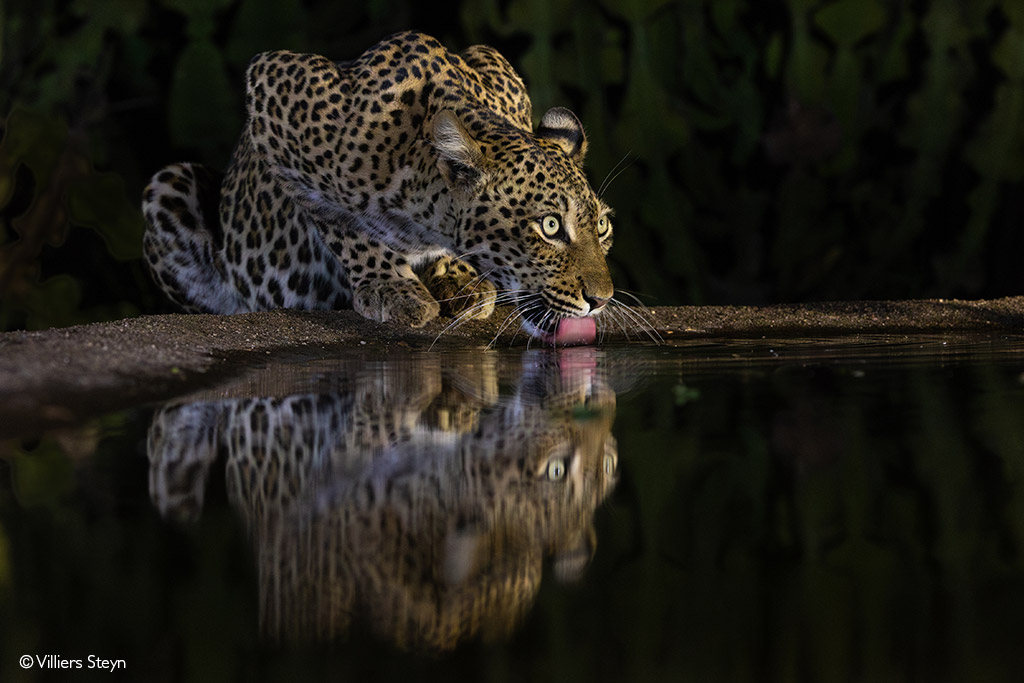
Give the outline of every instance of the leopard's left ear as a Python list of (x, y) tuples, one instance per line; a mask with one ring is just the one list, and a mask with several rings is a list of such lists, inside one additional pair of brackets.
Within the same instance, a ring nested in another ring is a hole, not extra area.
[(431, 123), (433, 145), (437, 153), (438, 168), (449, 187), (454, 190), (474, 191), (485, 178), (485, 159), (478, 144), (472, 137), (452, 110), (444, 109), (435, 115)]
[(573, 112), (563, 107), (555, 107), (547, 111), (543, 116), (536, 133), (538, 137), (545, 138), (556, 142), (577, 165), (582, 167), (587, 149), (587, 140), (582, 124)]

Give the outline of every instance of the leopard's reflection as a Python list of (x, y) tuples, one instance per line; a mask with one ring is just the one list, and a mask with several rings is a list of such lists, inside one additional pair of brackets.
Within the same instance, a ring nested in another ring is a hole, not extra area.
[(258, 557), (261, 629), (272, 638), (334, 639), (365, 623), (379, 636), (407, 649), (448, 649), (471, 635), (506, 635), (534, 602), (546, 559), (560, 580), (579, 579), (594, 552), (593, 512), (615, 484), (618, 451), (611, 433), (616, 398), (587, 348), (559, 352), (526, 354), (523, 366), (504, 373), (493, 359), (456, 368), (440, 362), (379, 366), (337, 377), (335, 390), (276, 398), (248, 398), (168, 405), (156, 413), (149, 435), (151, 498), (164, 515), (189, 519), (199, 516), (210, 468), (224, 466), (229, 498), (245, 519)]

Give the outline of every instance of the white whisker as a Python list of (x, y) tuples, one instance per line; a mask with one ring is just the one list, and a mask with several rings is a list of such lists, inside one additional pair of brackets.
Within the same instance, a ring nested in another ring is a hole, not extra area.
[[(431, 344), (430, 349), (434, 346), (441, 336), (463, 324), (474, 317), (477, 312), (487, 307), (492, 302), (488, 301), (483, 301), (467, 308), (456, 315), (452, 319), (438, 334)], [(493, 303), (496, 306), (515, 300), (517, 293), (514, 291), (496, 292)]]
[(494, 344), (513, 319), (518, 316), (520, 320), (519, 328), (512, 336), (510, 340), (510, 348), (519, 330), (523, 329), (524, 323), (523, 318), (524, 314), (536, 308), (538, 304), (539, 295), (535, 293), (526, 293), (520, 292), (517, 304), (499, 327), (491, 343)]
[(600, 199), (614, 180), (632, 165), (633, 161), (627, 161), (632, 153), (630, 149), (624, 156), (611, 170), (602, 182), (597, 192), (597, 195)]
[(642, 308), (646, 308), (646, 305), (641, 301), (640, 296), (633, 292), (632, 291), (616, 288), (615, 293), (617, 295), (626, 295), (640, 307)]
[(625, 325), (627, 321), (632, 324), (634, 328), (646, 334), (653, 342), (661, 344), (665, 342), (664, 338), (659, 334), (650, 320), (646, 312), (646, 307), (635, 308), (625, 305), (613, 297), (610, 302), (609, 312), (614, 311), (621, 321), (621, 328), (628, 338), (628, 333)]

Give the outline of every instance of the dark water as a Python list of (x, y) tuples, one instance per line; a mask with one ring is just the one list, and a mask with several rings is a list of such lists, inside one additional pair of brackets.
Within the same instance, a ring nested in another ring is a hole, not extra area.
[[(489, 352), (303, 358), (247, 370), (232, 382), (158, 406), (131, 407), (82, 426), (0, 445), (0, 680), (78, 680), (100, 659), (123, 660), (124, 670), (103, 674), (123, 680), (420, 680), (955, 681), (1018, 680), (1024, 664), (1024, 338), (891, 337)], [(45, 654), (65, 661), (70, 671), (40, 666)]]

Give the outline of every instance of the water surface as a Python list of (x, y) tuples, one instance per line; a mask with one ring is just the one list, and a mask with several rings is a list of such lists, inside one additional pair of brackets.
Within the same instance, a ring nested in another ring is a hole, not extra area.
[(656, 346), (390, 354), (386, 360), (356, 353), (286, 358), (241, 372), (229, 382), (155, 406), (130, 407), (80, 426), (2, 444), (0, 464), (0, 680), (61, 679), (61, 671), (20, 668), (19, 656), (51, 654), (89, 666), (88, 655), (124, 661), (128, 671), (108, 675), (151, 680), (413, 679), (552, 680), (1012, 680), (1024, 664), (1024, 563), (1020, 554), (1024, 534), (1024, 339), (1000, 337), (892, 337), (668, 343)]

